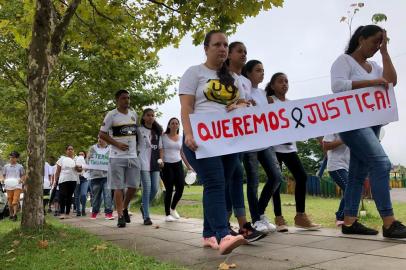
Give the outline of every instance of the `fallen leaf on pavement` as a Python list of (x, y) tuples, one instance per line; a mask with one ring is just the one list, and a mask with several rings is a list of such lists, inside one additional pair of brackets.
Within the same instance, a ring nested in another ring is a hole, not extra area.
[(156, 229), (159, 229), (161, 227), (158, 225), (154, 225), (155, 230)]
[(224, 262), (220, 264), (218, 268), (218, 270), (228, 270), (233, 268), (237, 268), (237, 265), (233, 263), (232, 264), (228, 264), (225, 262)]

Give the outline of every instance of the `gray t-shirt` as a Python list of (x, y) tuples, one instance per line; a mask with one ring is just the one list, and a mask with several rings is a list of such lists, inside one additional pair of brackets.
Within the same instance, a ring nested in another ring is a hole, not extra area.
[(135, 111), (129, 109), (128, 113), (124, 114), (120, 112), (116, 109), (115, 109), (107, 113), (100, 130), (104, 132), (109, 132), (111, 137), (115, 140), (121, 143), (127, 144), (129, 147), (129, 149), (125, 151), (120, 150), (120, 149), (113, 145), (111, 147), (110, 154), (110, 158), (137, 158), (137, 140), (136, 136), (137, 132), (137, 115)]
[(238, 87), (238, 78), (234, 75), (235, 80), (234, 84), (234, 88), (230, 86), (227, 89), (225, 85), (221, 84), (217, 75), (217, 71), (210, 69), (203, 64), (201, 64), (188, 68), (181, 78), (179, 85), (179, 95), (190, 95), (195, 96), (194, 113), (215, 112), (225, 112), (226, 105), (245, 97), (245, 95)]
[(3, 168), (3, 173), (5, 189), (7, 190), (22, 189), (22, 184), (18, 182), (20, 179), (25, 173), (24, 169), (22, 165), (18, 163), (14, 164), (6, 164)]

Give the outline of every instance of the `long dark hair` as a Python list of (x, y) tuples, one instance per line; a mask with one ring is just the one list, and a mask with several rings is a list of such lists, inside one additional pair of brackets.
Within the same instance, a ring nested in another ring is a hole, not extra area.
[(367, 38), (374, 35), (379, 32), (383, 32), (382, 28), (376, 25), (368, 25), (364, 26), (361, 26), (356, 29), (351, 38), (345, 52), (347, 54), (351, 54), (358, 48), (359, 44), (359, 38), (362, 37), (366, 39)]
[[(152, 128), (150, 129), (160, 136), (162, 134), (163, 130), (163, 129), (159, 123), (155, 120), (154, 121), (152, 124)], [(153, 112), (154, 114), (154, 110), (150, 108), (147, 108), (143, 110), (143, 113), (141, 119), (141, 125), (145, 127), (145, 120), (142, 118), (149, 112)]]
[[(235, 81), (229, 70), (228, 66), (225, 61), (219, 70), (217, 70), (217, 75), (219, 78), (220, 83), (226, 86), (227, 89), (230, 85), (235, 91), (236, 87), (234, 84), (234, 80)], [(206, 35), (203, 43), (205, 47), (208, 47), (210, 43), (211, 38), (213, 34), (220, 33), (225, 34), (223, 31), (219, 30), (210, 30)]]
[[(178, 122), (179, 123), (180, 123), (179, 119), (175, 117), (172, 117), (168, 122), (167, 127), (164, 133), (167, 134), (171, 133), (170, 132), (170, 127), (169, 127), (172, 120), (177, 120)], [(177, 134), (179, 134), (179, 127), (177, 130)]]
[(282, 75), (285, 75), (286, 77), (285, 73), (281, 72), (276, 72), (278, 73), (273, 74), (273, 76), (272, 76), (270, 81), (266, 86), (265, 88), (266, 96), (270, 96), (275, 95), (275, 91), (273, 90), (272, 86), (275, 82), (278, 77)]
[(242, 75), (246, 77), (247, 79), (248, 77), (248, 73), (251, 73), (256, 65), (261, 64), (263, 63), (258, 60), (249, 60), (244, 66), (242, 70)]

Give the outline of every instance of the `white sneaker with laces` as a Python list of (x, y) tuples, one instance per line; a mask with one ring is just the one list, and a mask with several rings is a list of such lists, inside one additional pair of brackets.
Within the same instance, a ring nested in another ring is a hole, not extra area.
[(169, 215), (165, 217), (165, 221), (167, 222), (171, 222), (176, 221), (176, 217), (175, 219), (172, 215)]
[(260, 219), (265, 226), (267, 227), (269, 233), (270, 232), (276, 232), (276, 225), (273, 224), (269, 222), (269, 220), (265, 215), (261, 215), (260, 218)]
[(170, 209), (170, 215), (176, 219), (180, 219), (180, 216), (176, 210), (177, 209)]
[(258, 221), (256, 221), (253, 226), (256, 230), (262, 233), (268, 233), (268, 231), (269, 231), (267, 226), (260, 220)]

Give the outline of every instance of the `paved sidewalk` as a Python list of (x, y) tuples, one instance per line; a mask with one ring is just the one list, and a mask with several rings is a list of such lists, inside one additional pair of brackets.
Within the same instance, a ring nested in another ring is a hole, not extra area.
[(116, 221), (107, 221), (100, 217), (96, 220), (92, 220), (88, 217), (74, 218), (62, 221), (78, 228), (79, 227), (104, 239), (125, 248), (134, 249), (141, 254), (154, 257), (161, 261), (173, 262), (178, 265), (182, 265), (190, 269), (217, 269), (219, 264), (226, 260), (227, 264), (236, 263), (237, 269), (299, 269), (303, 270), (318, 269), (340, 269), (353, 270), (366, 269), (370, 270), (377, 269), (383, 270), (406, 269), (406, 241), (400, 240), (391, 240), (383, 239), (382, 235), (353, 237), (343, 236), (338, 229), (325, 229), (315, 232), (304, 231), (291, 228), (289, 233), (272, 233), (263, 239), (252, 244), (240, 247), (228, 256), (219, 256), (216, 251), (201, 247), (202, 220), (189, 218), (170, 223), (164, 221), (164, 217), (155, 215), (151, 217), (155, 225), (160, 227), (141, 225), (141, 216), (136, 214), (132, 218), (132, 223), (121, 229), (116, 228)]

